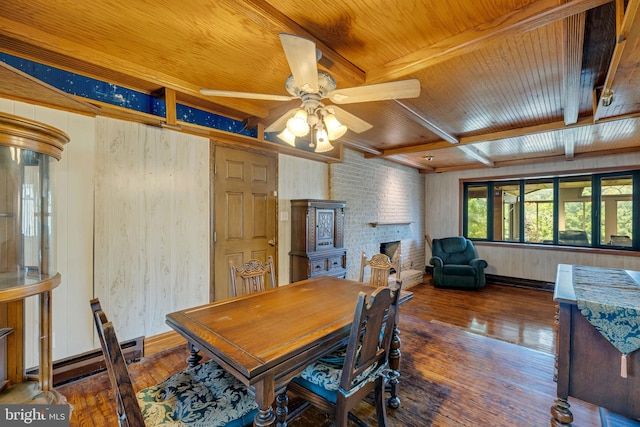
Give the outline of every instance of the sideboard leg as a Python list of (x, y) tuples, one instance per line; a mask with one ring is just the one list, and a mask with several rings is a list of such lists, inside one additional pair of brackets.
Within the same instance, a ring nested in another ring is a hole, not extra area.
[(552, 406), (550, 411), (552, 416), (550, 425), (553, 427), (563, 427), (572, 426), (573, 418), (570, 408), (570, 404), (566, 398), (557, 398), (554, 405)]

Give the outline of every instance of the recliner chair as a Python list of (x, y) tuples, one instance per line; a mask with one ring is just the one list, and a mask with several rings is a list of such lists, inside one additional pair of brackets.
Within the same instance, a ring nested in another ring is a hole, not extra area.
[(484, 270), (489, 265), (485, 259), (479, 258), (476, 250), (471, 240), (460, 236), (432, 240), (432, 257), (429, 263), (434, 266), (433, 273), (434, 284), (436, 287), (451, 288), (458, 288), (479, 289), (484, 287), (486, 283)]

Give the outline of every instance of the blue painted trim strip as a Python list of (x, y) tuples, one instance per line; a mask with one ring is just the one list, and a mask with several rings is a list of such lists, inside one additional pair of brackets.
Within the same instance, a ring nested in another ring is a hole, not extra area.
[[(13, 67), (58, 89), (69, 94), (157, 116), (162, 118), (166, 117), (166, 106), (165, 101), (147, 94), (63, 70), (41, 64), (0, 52), (0, 60)], [(257, 129), (249, 130), (245, 129), (241, 121), (222, 116), (198, 109), (177, 104), (177, 119), (189, 123), (247, 136), (257, 138)]]

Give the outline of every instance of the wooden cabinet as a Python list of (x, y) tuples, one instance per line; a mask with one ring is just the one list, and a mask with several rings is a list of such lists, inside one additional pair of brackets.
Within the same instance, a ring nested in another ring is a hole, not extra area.
[[(37, 395), (47, 393), (58, 403), (62, 397), (52, 391), (53, 384), (51, 300), (53, 291), (61, 282), (61, 277), (55, 267), (54, 211), (52, 181), (56, 160), (60, 160), (63, 147), (70, 139), (65, 133), (49, 126), (0, 112), (0, 219), (0, 404), (28, 402)], [(37, 377), (27, 375), (26, 369), (32, 362), (28, 358), (35, 358), (35, 354), (25, 354), (25, 345), (33, 335), (38, 338), (39, 364)], [(29, 321), (34, 317), (24, 300), (34, 295), (38, 298), (37, 316), (38, 326)]]
[(344, 247), (345, 202), (341, 201), (304, 199), (291, 201), (291, 211), (292, 237), (290, 257), (290, 281), (293, 282), (319, 276), (331, 276), (344, 278), (346, 274), (346, 251)]
[[(579, 297), (576, 296), (576, 286), (586, 286), (596, 289), (604, 295), (611, 297), (611, 291), (607, 291), (608, 286), (620, 287), (622, 282), (605, 284), (600, 279), (601, 275), (608, 277), (619, 274), (621, 270), (586, 267), (594, 271), (593, 279), (576, 278), (572, 265), (559, 264), (554, 295), (554, 299), (558, 305), (557, 322), (557, 351), (556, 355), (557, 385), (557, 398), (551, 409), (552, 418), (551, 426), (569, 426), (573, 419), (568, 398), (573, 397), (635, 420), (640, 417), (640, 351), (635, 351), (629, 354), (624, 362), (621, 354), (585, 317), (578, 306)], [(640, 285), (640, 272), (625, 271), (630, 279)], [(627, 300), (631, 306), (638, 301), (638, 293), (629, 291)]]

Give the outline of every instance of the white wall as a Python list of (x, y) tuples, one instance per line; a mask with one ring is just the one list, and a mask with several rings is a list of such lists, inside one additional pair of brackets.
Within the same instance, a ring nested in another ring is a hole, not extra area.
[(308, 160), (285, 155), (278, 155), (278, 209), (279, 213), (278, 230), (278, 285), (289, 284), (289, 253), (291, 249), (291, 200), (298, 199), (329, 199), (328, 180), (328, 174), (329, 166), (325, 163)]
[[(381, 159), (366, 159), (362, 153), (345, 149), (343, 162), (330, 165), (330, 191), (332, 200), (345, 200), (345, 247), (347, 251), (347, 278), (357, 280), (359, 276), (362, 250), (369, 256), (380, 251), (380, 242), (401, 241), (401, 254), (402, 272), (409, 269), (424, 270), (424, 235), (423, 231), (424, 187), (424, 180), (417, 170)], [(380, 225), (373, 228), (369, 223), (376, 222), (392, 223), (406, 220), (409, 224)]]
[[(425, 232), (433, 238), (459, 235), (461, 231), (462, 212), (461, 195), (461, 180), (474, 178), (525, 177), (530, 174), (536, 176), (542, 173), (552, 175), (573, 170), (583, 171), (611, 167), (625, 167), (636, 168), (640, 162), (640, 153), (630, 153), (625, 155), (519, 166), (492, 169), (488, 168), (466, 171), (431, 174), (425, 175)], [(554, 283), (558, 264), (574, 264), (636, 270), (640, 270), (640, 254), (633, 252), (622, 252), (616, 255), (596, 254), (592, 251), (576, 249), (570, 250), (561, 250), (532, 245), (524, 247), (518, 247), (506, 244), (501, 246), (487, 245), (479, 241), (476, 245), (480, 256), (488, 260), (489, 266), (486, 273), (509, 277), (523, 278)], [(427, 263), (431, 252), (427, 250)]]

